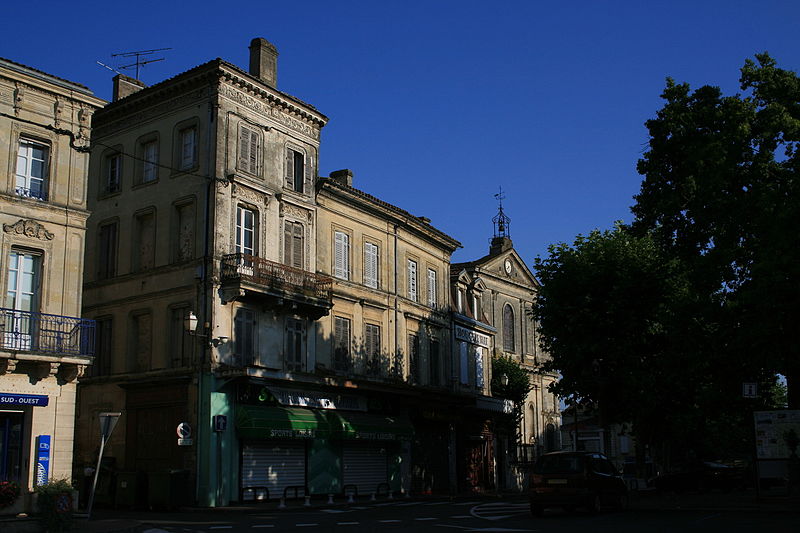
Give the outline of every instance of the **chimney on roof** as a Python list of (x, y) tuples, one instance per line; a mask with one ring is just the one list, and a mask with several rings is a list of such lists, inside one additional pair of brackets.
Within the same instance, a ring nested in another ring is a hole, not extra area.
[(353, 174), (352, 170), (348, 169), (342, 169), (330, 173), (330, 178), (341, 184), (352, 187), (353, 178)]
[(122, 74), (119, 74), (113, 77), (113, 84), (112, 101), (115, 102), (139, 91), (146, 87), (146, 85), (138, 79), (132, 78)]
[(249, 73), (254, 76), (260, 79), (269, 86), (277, 88), (277, 64), (278, 52), (276, 47), (263, 38), (254, 38), (251, 42), (249, 48), (250, 52)]

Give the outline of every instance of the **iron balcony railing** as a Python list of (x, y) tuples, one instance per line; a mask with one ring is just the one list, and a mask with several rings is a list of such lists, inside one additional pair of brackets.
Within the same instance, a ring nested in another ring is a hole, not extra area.
[(247, 254), (236, 253), (223, 256), (222, 260), (221, 277), (223, 281), (238, 280), (243, 280), (275, 290), (330, 301), (332, 289), (332, 278), (323, 276)]
[(95, 321), (86, 319), (49, 314), (0, 308), (0, 349), (12, 351), (23, 351), (57, 355), (94, 356), (95, 330)]

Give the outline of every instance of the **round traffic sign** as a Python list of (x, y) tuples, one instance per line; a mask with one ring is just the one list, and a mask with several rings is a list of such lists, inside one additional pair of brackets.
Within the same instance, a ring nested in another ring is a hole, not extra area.
[(192, 430), (190, 425), (186, 422), (182, 422), (177, 425), (176, 432), (178, 438), (182, 439), (186, 439), (190, 438), (192, 434)]

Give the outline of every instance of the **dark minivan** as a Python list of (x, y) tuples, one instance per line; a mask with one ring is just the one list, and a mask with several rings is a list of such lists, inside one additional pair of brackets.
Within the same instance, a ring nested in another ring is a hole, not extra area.
[(562, 507), (568, 512), (578, 507), (585, 507), (591, 512), (599, 512), (603, 506), (610, 506), (623, 510), (627, 504), (627, 487), (620, 474), (611, 462), (602, 454), (590, 452), (552, 452), (541, 455), (535, 463), (530, 479), (529, 490), (530, 510), (536, 516), (542, 515), (546, 507)]

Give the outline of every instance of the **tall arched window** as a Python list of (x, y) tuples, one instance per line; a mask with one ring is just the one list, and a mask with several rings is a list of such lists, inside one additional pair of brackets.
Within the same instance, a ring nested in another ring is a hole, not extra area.
[(514, 313), (512, 308), (509, 304), (505, 304), (503, 311), (503, 347), (504, 351), (511, 352), (515, 352), (514, 323)]

